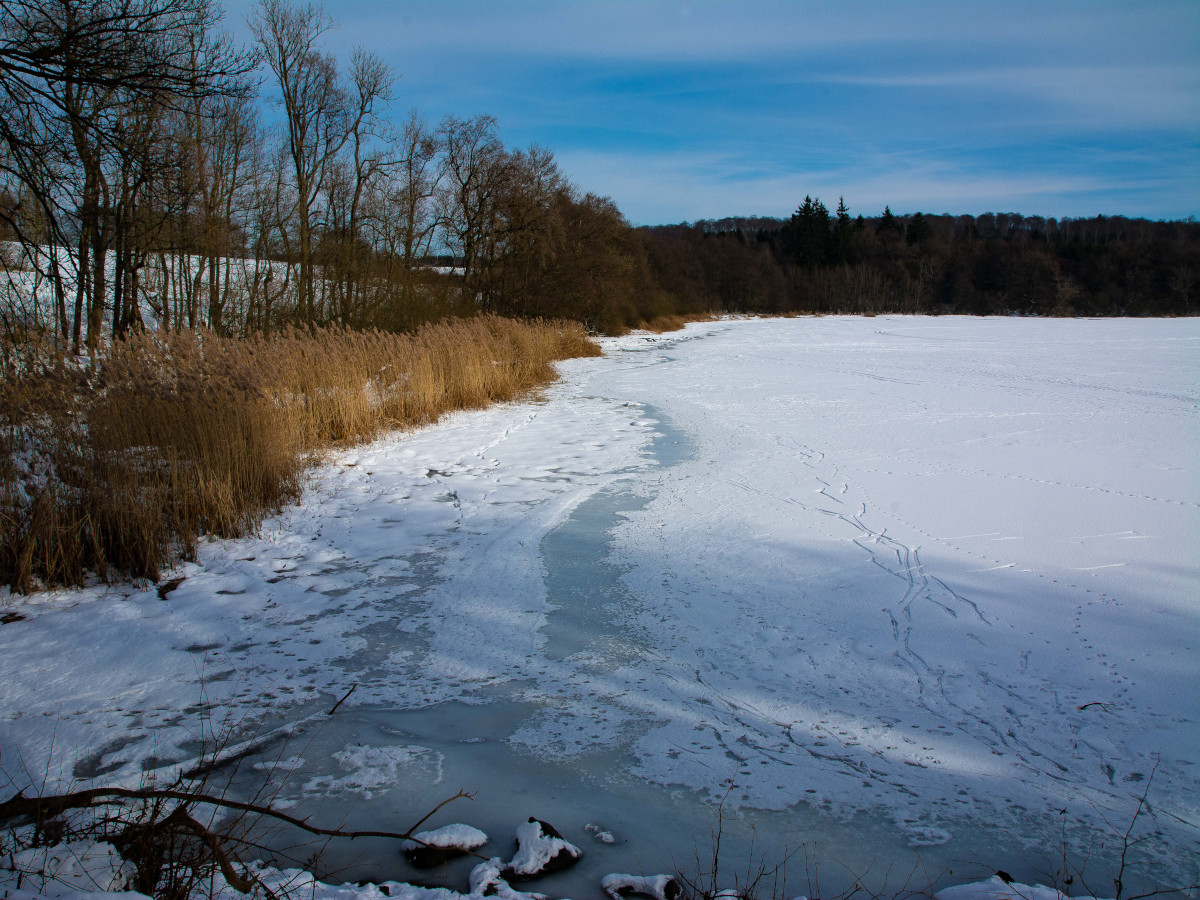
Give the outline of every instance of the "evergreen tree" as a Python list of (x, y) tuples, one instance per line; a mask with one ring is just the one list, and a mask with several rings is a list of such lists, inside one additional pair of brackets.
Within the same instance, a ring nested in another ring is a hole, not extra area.
[(827, 264), (831, 259), (832, 239), (830, 228), (831, 218), (828, 210), (820, 200), (806, 195), (804, 202), (792, 216), (783, 230), (784, 257), (805, 269), (812, 270)]
[(839, 202), (836, 212), (836, 220), (834, 226), (832, 254), (832, 262), (839, 265), (851, 262), (852, 252), (851, 237), (854, 226), (851, 219), (843, 197), (839, 197)]
[(908, 223), (906, 236), (907, 244), (914, 245), (927, 241), (932, 238), (933, 234), (932, 229), (928, 221), (921, 212), (917, 211), (910, 219)]
[(890, 210), (890, 206), (885, 206), (884, 212), (876, 229), (876, 233), (882, 237), (893, 237), (900, 235), (900, 225)]

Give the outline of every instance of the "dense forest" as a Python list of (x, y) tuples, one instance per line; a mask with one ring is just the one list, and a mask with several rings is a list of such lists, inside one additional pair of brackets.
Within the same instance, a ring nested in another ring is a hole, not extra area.
[(917, 213), (897, 217), (887, 208), (876, 218), (852, 217), (843, 201), (832, 215), (821, 201), (807, 196), (790, 219), (728, 219), (646, 229), (654, 275), (662, 288), (689, 310), (720, 309), (754, 312), (929, 313), (1120, 316), (1195, 315), (1192, 293), (1200, 276), (1200, 223), (1107, 217), (1060, 219), (1005, 213), (954, 216)]
[(260, 0), (249, 16), (253, 45), (238, 47), (221, 28), (221, 9), (209, 0), (6, 0), (0, 11), (0, 330), (6, 340), (34, 334), (80, 353), (133, 329), (207, 329), (233, 337), (319, 324), (406, 332), (449, 316), (478, 314), (575, 318), (596, 331), (614, 332), (668, 315), (714, 312), (945, 312), (1056, 315), (1189, 315), (1200, 265), (1200, 224), (1108, 218), (1054, 220), (1010, 214), (852, 216), (843, 202), (832, 215), (821, 201), (806, 197), (791, 219), (750, 218), (633, 229), (612, 201), (572, 186), (547, 148), (507, 148), (493, 117), (428, 121), (417, 111), (393, 117), (395, 73), (365, 49), (339, 61), (322, 48), (332, 21), (317, 5)]

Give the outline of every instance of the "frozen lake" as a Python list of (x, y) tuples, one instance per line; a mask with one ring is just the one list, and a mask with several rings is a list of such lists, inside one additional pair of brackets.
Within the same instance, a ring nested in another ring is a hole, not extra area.
[[(285, 730), (292, 736), (247, 762), (288, 772), (278, 797), (320, 820), (399, 830), (460, 787), (477, 794), (442, 811), (432, 825), (462, 820), (493, 835), (485, 854), (510, 855), (514, 827), (532, 814), (551, 822), (588, 854), (579, 868), (533, 889), (591, 897), (607, 872), (689, 870), (707, 850), (723, 797), (726, 869), (743, 868), (751, 846), (769, 865), (794, 850), (787, 881), (795, 893), (830, 893), (861, 875), (873, 887), (968, 881), (1000, 868), (1029, 883), (1051, 877), (1066, 851), (1099, 893), (1110, 891), (1120, 839), (1146, 793), (1137, 827), (1140, 886), (1195, 881), (1200, 848), (1200, 655), (1200, 323), (1195, 320), (1068, 320), (828, 317), (703, 323), (676, 334), (608, 340), (605, 358), (569, 361), (542, 400), (455, 416), (430, 429), (338, 454), (315, 475), (304, 505), (268, 523), (261, 538), (209, 545), (172, 592), (125, 587), (2, 600), (26, 618), (0, 627), (0, 748), (10, 777), (67, 782), (96, 776), (129, 782), (195, 757), (199, 733), (228, 721), (239, 738)], [(327, 864), (354, 879), (411, 876), (392, 847), (357, 843), (328, 851)], [(588, 824), (610, 831), (616, 843), (596, 843)], [(466, 865), (444, 873), (458, 887)], [(325, 713), (355, 685), (336, 715)]]

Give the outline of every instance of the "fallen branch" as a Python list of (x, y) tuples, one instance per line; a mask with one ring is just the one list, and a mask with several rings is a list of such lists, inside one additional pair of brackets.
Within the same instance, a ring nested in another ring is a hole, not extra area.
[(449, 803), (462, 798), (473, 799), (473, 794), (462, 790), (441, 802), (405, 832), (379, 831), (351, 831), (321, 828), (269, 806), (179, 789), (163, 788), (98, 788), (47, 797), (26, 797), (22, 791), (0, 805), (0, 822), (22, 817), (31, 818), (37, 822), (43, 823), (73, 809), (85, 809), (114, 800), (148, 801), (153, 800), (175, 800), (183, 803), (208, 805), (258, 815), (288, 824), (314, 835), (352, 839), (368, 837), (377, 837), (400, 840), (413, 840), (412, 833), (437, 812)]
[(209, 849), (217, 863), (226, 882), (237, 891), (244, 894), (252, 892), (256, 880), (240, 876), (226, 852), (221, 838), (185, 812), (183, 807), (178, 807), (164, 821), (163, 825), (178, 823), (199, 837)]

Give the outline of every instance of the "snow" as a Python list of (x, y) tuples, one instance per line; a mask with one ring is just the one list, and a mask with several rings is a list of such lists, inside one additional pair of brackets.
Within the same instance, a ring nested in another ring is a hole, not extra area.
[(579, 859), (582, 855), (581, 850), (562, 838), (545, 832), (541, 822), (532, 820), (519, 825), (516, 830), (518, 846), (518, 850), (505, 869), (522, 878), (533, 878), (543, 873), (554, 860), (562, 858)]
[(598, 842), (604, 844), (612, 844), (616, 842), (616, 839), (611, 832), (605, 829), (601, 826), (593, 823), (589, 823), (584, 826), (585, 832), (589, 833)]
[(341, 777), (324, 774), (309, 778), (303, 789), (305, 793), (335, 795), (345, 792), (357, 794), (368, 801), (379, 792), (393, 786), (403, 777), (424, 769), (433, 784), (442, 781), (437, 771), (440, 764), (440, 755), (428, 748), (409, 746), (376, 747), (356, 745), (348, 745), (341, 751), (333, 754), (333, 758), (347, 774)]
[(48, 847), (29, 848), (6, 853), (0, 859), (0, 891), (7, 892), (25, 891), (50, 897), (75, 897), (79, 895), (111, 895), (137, 897), (142, 895), (123, 891), (132, 876), (131, 866), (125, 863), (111, 844), (80, 841), (72, 841)]
[[(1030, 886), (1014, 882), (1007, 882), (994, 875), (990, 880), (946, 888), (935, 894), (935, 900), (1068, 900), (1068, 895), (1057, 889), (1041, 885)], [(1084, 895), (1076, 895), (1073, 900), (1095, 900)]]
[[(298, 869), (280, 869), (264, 866), (252, 866), (253, 876), (275, 896), (303, 896), (315, 900), (456, 900), (494, 896), (506, 900), (544, 900), (544, 895), (517, 891), (500, 877), (502, 864), (498, 858), (474, 866), (470, 874), (468, 893), (461, 893), (443, 888), (430, 888), (395, 882), (353, 885), (329, 885)], [(959, 885), (937, 891), (934, 900), (1071, 900), (1068, 895), (1056, 889), (1040, 885), (1030, 886), (993, 877), (988, 880)], [(0, 881), (0, 897), (4, 900), (39, 900), (44, 897), (59, 900), (142, 900), (147, 896), (138, 892), (89, 890), (64, 882), (47, 881), (39, 890), (17, 889)], [(629, 893), (664, 900), (677, 895), (678, 887), (670, 875), (644, 876), (610, 874), (602, 879), (601, 888), (615, 900)], [(243, 895), (231, 888), (218, 873), (214, 877), (213, 900), (236, 900)], [(734, 888), (726, 888), (713, 896), (740, 896)], [(1095, 900), (1089, 896), (1078, 895), (1072, 900)]]
[(464, 824), (452, 824), (436, 829), (414, 833), (414, 841), (405, 841), (402, 845), (402, 849), (416, 848), (422, 846), (445, 848), (457, 848), (469, 851), (475, 850), (488, 842), (488, 835), (480, 830)]
[(500, 859), (496, 857), (479, 864), (471, 870), (468, 881), (469, 887), (469, 896), (474, 897), (497, 896), (504, 900), (545, 900), (545, 894), (520, 892), (512, 888), (502, 876), (504, 865)]
[[(7, 264), (0, 263), (0, 309), (14, 321), (23, 321), (55, 331), (56, 305), (53, 281), (45, 275), (52, 270), (56, 258), (65, 297), (72, 298), (78, 284), (74, 274), (74, 259), (70, 251), (61, 247), (43, 246), (31, 251), (16, 242), (0, 241), (0, 256)], [(152, 304), (160, 300), (169, 282), (190, 282), (199, 284), (210, 264), (208, 257), (184, 253), (161, 258), (151, 254), (140, 274), (142, 290), (137, 312), (148, 331), (156, 331), (160, 323)], [(252, 258), (231, 257), (221, 259), (219, 276), (223, 291), (232, 296), (235, 306), (244, 300), (249, 286), (264, 279), (279, 285), (286, 282), (289, 266), (285, 262)], [(111, 284), (115, 274), (116, 256), (110, 253), (106, 258), (106, 280)]]
[[(615, 873), (607, 876), (601, 882), (602, 889), (614, 900), (619, 900), (630, 893), (662, 900), (672, 900), (679, 892), (679, 887), (672, 876), (663, 874), (649, 877)], [(672, 892), (668, 894), (668, 888), (673, 888)], [(960, 900), (960, 898), (952, 898), (952, 900)], [(961, 898), (961, 900), (969, 900), (969, 898)]]
[[(447, 813), (497, 834), (532, 814), (553, 821), (569, 840), (600, 820), (622, 841), (597, 847), (554, 888), (572, 891), (617, 870), (675, 871), (707, 837), (722, 797), (727, 852), (780, 854), (809, 842), (857, 869), (967, 859), (1033, 884), (1040, 856), (1086, 858), (1103, 885), (1144, 790), (1138, 879), (1194, 881), (1200, 827), (1197, 636), (1200, 631), (1200, 324), (1195, 320), (1071, 320), (825, 317), (700, 323), (676, 334), (608, 339), (604, 358), (567, 361), (541, 400), (455, 415), (432, 427), (335, 454), (313, 476), (304, 504), (268, 522), (259, 538), (207, 544), (163, 601), (153, 585), (113, 586), (0, 599), (25, 619), (0, 625), (0, 750), (10, 787), (169, 780), (196, 760), (205, 739), (258, 748), (255, 764), (287, 774), (279, 798), (315, 818), (401, 831), (461, 785), (478, 795)], [(364, 872), (379, 882), (402, 870), (380, 851)]]

